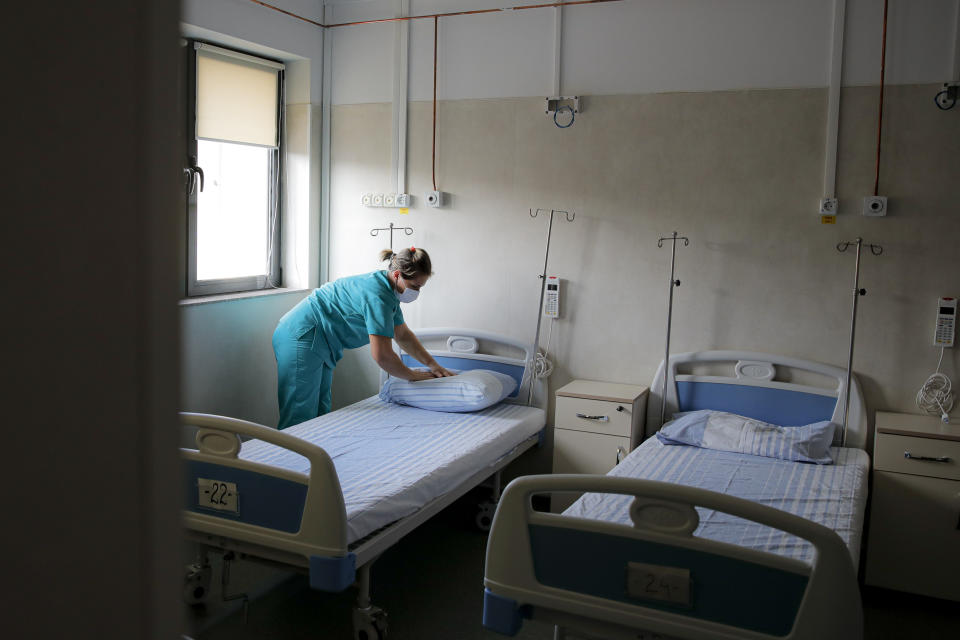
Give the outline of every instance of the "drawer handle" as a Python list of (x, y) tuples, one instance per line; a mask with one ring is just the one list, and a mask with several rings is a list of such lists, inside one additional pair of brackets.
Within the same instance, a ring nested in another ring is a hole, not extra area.
[(908, 451), (904, 451), (904, 458), (914, 460), (934, 462), (943, 463), (951, 463), (951, 458), (946, 456), (934, 457), (913, 455)]
[(616, 464), (619, 464), (622, 460), (626, 453), (625, 449), (621, 446), (616, 447)]
[(605, 415), (588, 415), (581, 413), (576, 413), (576, 417), (589, 420), (593, 420), (603, 422), (609, 421), (609, 417)]

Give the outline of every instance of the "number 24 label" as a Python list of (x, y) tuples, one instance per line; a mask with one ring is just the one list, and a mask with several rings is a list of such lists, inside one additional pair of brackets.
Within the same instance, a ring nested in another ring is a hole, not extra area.
[(199, 506), (223, 511), (238, 512), (238, 503), (239, 499), (237, 485), (233, 483), (209, 479), (198, 478), (197, 484), (198, 488), (198, 502)]

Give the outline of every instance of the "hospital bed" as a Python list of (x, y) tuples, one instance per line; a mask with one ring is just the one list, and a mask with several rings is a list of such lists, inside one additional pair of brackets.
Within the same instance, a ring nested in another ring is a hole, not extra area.
[[(448, 369), (493, 369), (512, 376), (518, 388), (501, 403), (474, 413), (441, 413), (384, 402), (375, 396), (281, 431), (238, 419), (195, 413), (181, 413), (184, 425), (197, 427), (197, 449), (182, 449), (186, 470), (184, 523), (189, 539), (199, 544), (202, 552), (187, 588), (209, 582), (207, 551), (224, 552), (226, 560), (240, 556), (308, 573), (311, 588), (339, 592), (356, 583), (360, 590), (354, 616), (355, 638), (371, 640), (385, 636), (386, 615), (369, 601), (370, 567), (375, 559), (403, 536), (488, 478), (494, 477), (494, 501), (499, 497), (499, 471), (541, 439), (545, 420), (545, 382), (534, 377), (534, 355), (531, 345), (490, 333), (455, 329), (418, 330), (419, 341)], [(477, 517), (480, 524), (492, 517), (493, 505)], [(410, 367), (418, 364), (405, 353), (400, 356)], [(529, 385), (533, 385), (533, 406), (527, 406)]]
[[(862, 637), (862, 614), (856, 571), (867, 491), (866, 412), (857, 379), (852, 376), (845, 448), (835, 438), (832, 465), (819, 465), (685, 446), (668, 446), (651, 437), (629, 455), (607, 476), (573, 475), (519, 477), (505, 489), (488, 540), (485, 576), (484, 627), (514, 636), (527, 618), (554, 624), (556, 637), (613, 638), (834, 639), (855, 640)], [(666, 368), (662, 362), (653, 386), (659, 390), (666, 375), (666, 414), (703, 409), (721, 410), (784, 426), (798, 426), (823, 420), (842, 421), (846, 371), (828, 365), (767, 354), (727, 351), (709, 351), (674, 355)], [(556, 492), (586, 492), (561, 515), (533, 510), (531, 497)]]

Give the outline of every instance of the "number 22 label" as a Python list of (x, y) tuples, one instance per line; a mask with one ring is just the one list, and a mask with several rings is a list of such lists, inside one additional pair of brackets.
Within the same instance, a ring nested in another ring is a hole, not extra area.
[(239, 499), (237, 485), (233, 483), (210, 479), (198, 478), (197, 484), (198, 490), (198, 504), (202, 507), (237, 513)]

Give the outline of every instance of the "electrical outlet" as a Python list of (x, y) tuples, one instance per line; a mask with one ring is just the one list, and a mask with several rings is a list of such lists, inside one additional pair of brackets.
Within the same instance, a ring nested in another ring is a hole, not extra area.
[(888, 209), (887, 197), (883, 196), (868, 196), (863, 198), (863, 207), (862, 214), (865, 216), (875, 217), (886, 216)]
[(410, 206), (410, 198), (409, 194), (404, 193), (396, 194), (395, 202), (397, 207), (405, 208)]
[(431, 207), (438, 208), (442, 207), (444, 204), (445, 196), (444, 192), (440, 191), (430, 191), (426, 193), (425, 198), (427, 205)]
[(368, 206), (366, 207), (372, 206), (373, 197), (373, 193), (363, 193), (361, 197), (361, 202), (362, 206)]
[(396, 195), (391, 193), (387, 193), (389, 194), (384, 194), (383, 199), (383, 207), (395, 207)]
[(836, 215), (838, 208), (838, 202), (836, 198), (824, 198), (820, 200), (819, 213), (821, 215)]
[(373, 202), (372, 206), (376, 207), (380, 207), (384, 206), (384, 198), (383, 194), (378, 194), (373, 195), (372, 203)]

